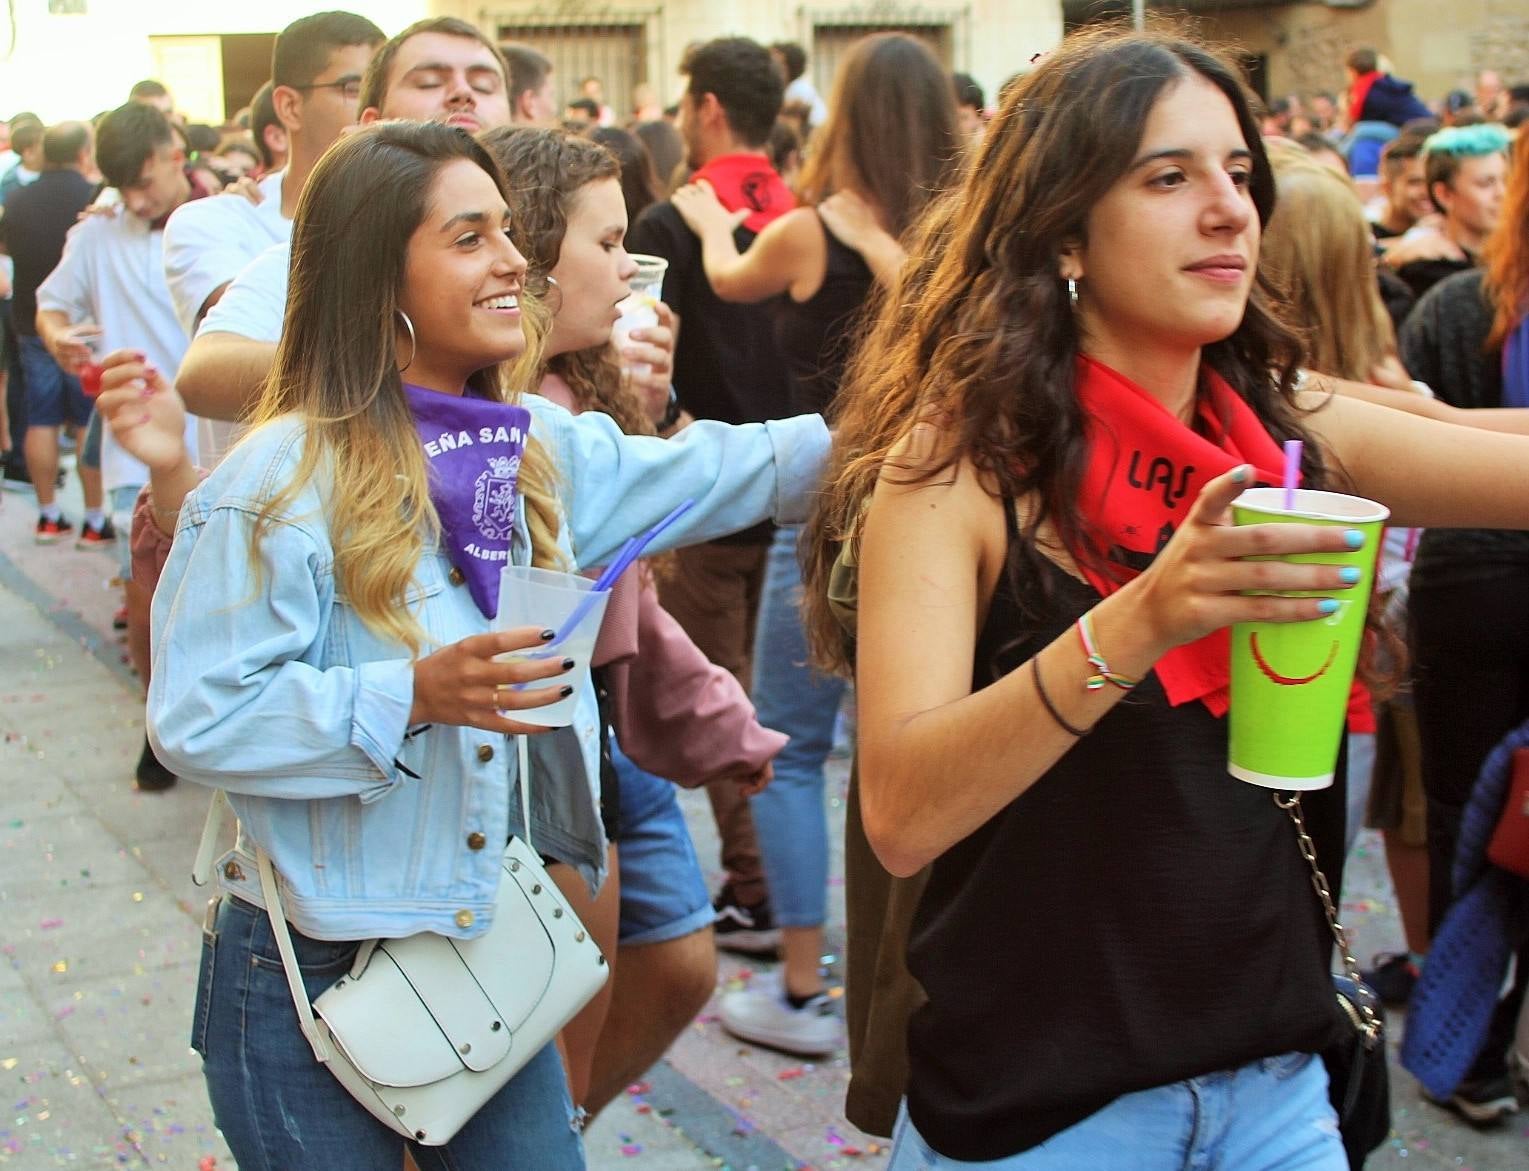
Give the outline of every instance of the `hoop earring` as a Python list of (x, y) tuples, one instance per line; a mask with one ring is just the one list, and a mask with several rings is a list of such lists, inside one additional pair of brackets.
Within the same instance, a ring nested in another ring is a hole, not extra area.
[(398, 368), (399, 373), (406, 371), (412, 363), (417, 353), (417, 339), (412, 321), (402, 309), (394, 309), (397, 314), (401, 319), (410, 339), (411, 347), (408, 361)]
[(1066, 282), (1070, 304), (1073, 309), (1077, 308), (1079, 301), (1078, 283), (1076, 279), (1069, 277)]

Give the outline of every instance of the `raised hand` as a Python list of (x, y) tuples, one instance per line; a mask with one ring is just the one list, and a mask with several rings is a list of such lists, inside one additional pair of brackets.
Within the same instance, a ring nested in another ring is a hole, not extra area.
[(150, 469), (151, 473), (171, 471), (191, 462), (185, 442), (186, 413), (183, 401), (172, 383), (146, 361), (142, 353), (125, 349), (112, 352), (101, 363), (100, 392), (96, 399), (96, 408), (119, 446)]

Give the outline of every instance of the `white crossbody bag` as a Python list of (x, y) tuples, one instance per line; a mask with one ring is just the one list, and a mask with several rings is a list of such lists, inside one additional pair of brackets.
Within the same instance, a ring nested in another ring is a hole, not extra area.
[(530, 842), (529, 763), (525, 737), (517, 737), (524, 838), (512, 838), (503, 856), (503, 871), (491, 928), (477, 939), (460, 940), (433, 933), (363, 942), (350, 970), (310, 1004), (300, 976), (271, 861), (262, 848), (256, 854), (263, 895), (301, 1026), (316, 1057), (369, 1112), (398, 1133), (426, 1146), (442, 1146), (591, 1000), (609, 976), (606, 960), (545, 870)]

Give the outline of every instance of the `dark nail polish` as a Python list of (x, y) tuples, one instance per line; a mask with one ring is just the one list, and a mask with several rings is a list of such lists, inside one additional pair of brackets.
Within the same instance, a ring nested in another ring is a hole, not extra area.
[(550, 628), (540, 631), (539, 638), (543, 641), (549, 641), (555, 637), (556, 631)]
[(564, 671), (572, 670), (576, 664), (573, 658), (565, 658), (562, 662), (561, 666)]
[(570, 685), (565, 685), (560, 688), (560, 695), (563, 699), (573, 694), (574, 688)]

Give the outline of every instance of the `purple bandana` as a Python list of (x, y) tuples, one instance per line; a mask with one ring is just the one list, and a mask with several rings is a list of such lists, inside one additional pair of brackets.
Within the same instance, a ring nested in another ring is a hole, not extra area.
[(516, 515), (517, 476), (532, 418), (525, 408), (463, 395), (449, 395), (406, 383), (404, 387), (429, 465), (431, 499), (440, 518), (448, 557), (464, 577), (472, 598), (486, 618), (497, 615), (501, 567), (507, 564)]

